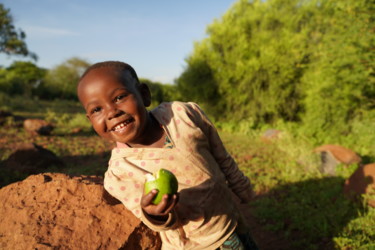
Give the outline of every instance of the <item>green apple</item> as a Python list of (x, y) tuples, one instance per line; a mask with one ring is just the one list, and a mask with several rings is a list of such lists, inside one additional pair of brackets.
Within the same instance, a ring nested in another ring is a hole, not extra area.
[(178, 187), (178, 183), (176, 177), (171, 171), (162, 168), (157, 171), (157, 172), (152, 175), (152, 174), (145, 174), (146, 180), (144, 187), (144, 190), (146, 194), (150, 192), (151, 190), (156, 189), (159, 191), (153, 200), (152, 203), (156, 205), (159, 204), (162, 199), (163, 195), (166, 194), (172, 195), (176, 193), (177, 193)]

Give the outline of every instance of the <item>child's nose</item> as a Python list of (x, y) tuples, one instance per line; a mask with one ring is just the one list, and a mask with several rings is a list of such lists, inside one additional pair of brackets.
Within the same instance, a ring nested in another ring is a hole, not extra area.
[(124, 112), (120, 110), (115, 107), (111, 107), (108, 112), (107, 118), (109, 119), (107, 120), (110, 120), (114, 118), (116, 118), (122, 115), (123, 113), (124, 115)]

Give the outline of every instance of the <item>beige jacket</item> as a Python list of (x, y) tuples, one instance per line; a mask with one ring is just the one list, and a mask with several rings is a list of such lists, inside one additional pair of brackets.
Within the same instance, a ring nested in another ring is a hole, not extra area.
[[(132, 148), (120, 144), (113, 150), (108, 169), (105, 174), (104, 187), (108, 192), (119, 200), (151, 229), (159, 232), (163, 243), (162, 249), (217, 249), (230, 235), (235, 230), (239, 216), (238, 211), (232, 199), (231, 189), (242, 201), (249, 201), (251, 192), (250, 182), (238, 168), (232, 157), (227, 153), (217, 132), (212, 124), (196, 103), (171, 102), (162, 104), (151, 111), (154, 116), (163, 127), (174, 145), (173, 149), (163, 148)], [(144, 214), (140, 206), (140, 201), (143, 191), (146, 173), (153, 173), (162, 168), (168, 169), (176, 175), (179, 185), (179, 203), (170, 215), (167, 222), (161, 225)]]

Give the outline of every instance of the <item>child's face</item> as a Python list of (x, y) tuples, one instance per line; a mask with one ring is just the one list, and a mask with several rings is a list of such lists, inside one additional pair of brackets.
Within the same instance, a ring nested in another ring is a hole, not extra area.
[(78, 96), (86, 111), (86, 114), (98, 135), (106, 139), (118, 142), (127, 143), (137, 143), (142, 140), (143, 134), (148, 121), (148, 115), (146, 107), (150, 105), (150, 95), (148, 87), (143, 84), (137, 84), (136, 80), (132, 78), (129, 72), (118, 72), (110, 68), (101, 68), (90, 71), (80, 82), (78, 88)]

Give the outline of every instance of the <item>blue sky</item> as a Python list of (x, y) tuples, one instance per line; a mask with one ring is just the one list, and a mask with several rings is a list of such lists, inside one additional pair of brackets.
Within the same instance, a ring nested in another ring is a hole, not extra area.
[[(165, 83), (172, 83), (174, 79), (180, 75), (185, 65), (184, 59), (192, 52), (194, 42), (202, 40), (206, 34), (206, 27), (216, 19), (220, 18), (237, 0), (161, 0), (157, 1), (145, 0), (29, 0), (1, 0), (5, 7), (10, 8), (14, 21), (15, 26), (26, 32), (26, 42), (30, 51), (35, 52), (39, 57), (36, 65), (46, 68), (52, 68), (72, 57), (79, 57), (93, 63), (106, 60), (118, 60), (127, 62), (135, 68), (139, 76), (148, 79)], [(14, 60), (27, 60), (21, 57), (0, 55), (0, 65), (7, 66)]]

